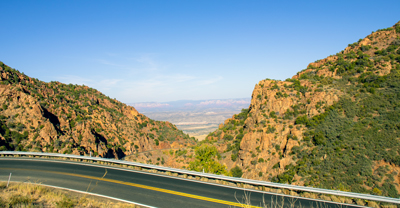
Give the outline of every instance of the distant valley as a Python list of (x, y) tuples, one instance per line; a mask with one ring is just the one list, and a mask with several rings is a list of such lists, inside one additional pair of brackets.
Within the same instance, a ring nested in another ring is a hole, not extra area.
[(127, 103), (134, 107), (139, 111), (150, 118), (155, 120), (168, 121), (176, 125), (178, 129), (201, 141), (211, 132), (217, 130), (220, 123), (221, 125), (226, 119), (230, 118), (235, 114), (240, 113), (241, 109), (249, 107), (251, 99), (249, 98), (239, 98), (235, 99), (202, 100), (185, 100), (157, 103), (159, 102), (137, 103)]

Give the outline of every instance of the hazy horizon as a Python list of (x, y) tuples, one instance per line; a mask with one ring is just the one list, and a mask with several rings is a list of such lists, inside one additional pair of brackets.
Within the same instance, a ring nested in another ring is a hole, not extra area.
[(227, 111), (232, 111), (239, 110), (243, 108), (247, 108), (250, 104), (251, 98), (235, 98), (233, 99), (216, 99), (194, 100), (181, 100), (165, 102), (147, 102), (127, 103), (125, 104), (133, 106), (137, 110), (142, 113), (156, 112), (171, 111), (177, 112), (178, 111), (201, 111), (211, 109), (224, 109)]

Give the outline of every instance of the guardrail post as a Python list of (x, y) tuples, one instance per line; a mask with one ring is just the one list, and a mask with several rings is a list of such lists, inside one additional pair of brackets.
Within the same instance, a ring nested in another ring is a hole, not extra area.
[(10, 181), (12, 173), (10, 173), (7, 185), (7, 189), (8, 188)]

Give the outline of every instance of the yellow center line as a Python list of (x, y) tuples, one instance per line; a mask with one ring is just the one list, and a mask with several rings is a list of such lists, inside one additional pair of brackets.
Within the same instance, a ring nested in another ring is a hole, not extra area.
[[(72, 176), (77, 177), (90, 179), (102, 181), (119, 184), (146, 189), (175, 195), (182, 196), (195, 199), (217, 203), (234, 206), (239, 207), (258, 208), (257, 206), (253, 206), (239, 203), (221, 200), (212, 198), (195, 195), (166, 189), (158, 188), (150, 186), (127, 182), (99, 177), (83, 175), (79, 174), (72, 173), (68, 173), (52, 171), (42, 171), (56, 174)], [(9, 169), (7, 168), (0, 168), (1, 169)]]

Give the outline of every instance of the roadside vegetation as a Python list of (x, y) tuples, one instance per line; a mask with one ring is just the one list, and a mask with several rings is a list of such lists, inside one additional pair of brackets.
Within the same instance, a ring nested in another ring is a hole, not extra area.
[(27, 183), (11, 183), (7, 188), (7, 183), (1, 181), (0, 186), (0, 207), (8, 208), (23, 207), (28, 207), (32, 208), (41, 207), (70, 208), (75, 207), (79, 207), (86, 208), (84, 207), (97, 208), (111, 207), (118, 208), (129, 208), (140, 207), (130, 204), (117, 202), (113, 202), (109, 200), (98, 197), (94, 197), (89, 195), (80, 194), (46, 187), (39, 184)]
[(221, 175), (221, 174), (226, 175), (228, 174), (226, 166), (222, 165), (218, 162), (218, 157), (220, 157), (220, 155), (217, 150), (215, 146), (207, 145), (208, 144), (204, 144), (196, 148), (195, 155), (195, 160), (189, 164), (189, 169), (192, 170), (200, 172), (202, 172), (203, 171), (207, 173), (212, 173), (216, 174)]

